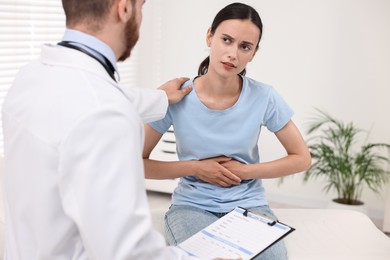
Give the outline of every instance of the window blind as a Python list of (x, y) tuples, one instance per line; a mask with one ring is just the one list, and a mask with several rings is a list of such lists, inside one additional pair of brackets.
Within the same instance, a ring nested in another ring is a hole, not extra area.
[[(38, 57), (43, 43), (56, 43), (60, 41), (63, 35), (65, 28), (65, 17), (60, 0), (0, 0), (0, 108), (1, 108), (7, 91), (11, 85), (13, 80), (19, 69), (29, 61)], [(137, 58), (136, 51), (133, 50), (131, 60), (118, 64), (122, 85), (133, 86), (137, 85), (135, 67)], [(3, 155), (3, 138), (1, 120), (0, 121), (0, 154)]]

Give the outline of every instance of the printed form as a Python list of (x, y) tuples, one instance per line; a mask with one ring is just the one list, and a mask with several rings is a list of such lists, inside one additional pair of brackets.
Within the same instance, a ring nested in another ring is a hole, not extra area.
[(210, 259), (219, 257), (226, 258), (241, 258), (244, 260), (251, 259), (274, 243), (294, 230), (293, 228), (281, 223), (239, 207), (235, 209), (207, 227), (181, 243), (178, 246), (189, 254), (195, 256), (206, 259)]

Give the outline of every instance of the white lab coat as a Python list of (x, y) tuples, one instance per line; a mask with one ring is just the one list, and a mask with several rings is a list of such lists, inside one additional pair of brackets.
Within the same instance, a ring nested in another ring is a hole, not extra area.
[(41, 57), (23, 68), (18, 75), (5, 100), (3, 108), (3, 123), (5, 142), (5, 172), (4, 176), (6, 233), (5, 259), (13, 260), (56, 259), (102, 259), (106, 260), (125, 259), (191, 259), (178, 248), (166, 247), (162, 236), (153, 230), (144, 186), (143, 163), (142, 159), (143, 135), (142, 121), (156, 120), (164, 116), (167, 108), (167, 99), (165, 93), (159, 90), (147, 90), (121, 89), (108, 75), (102, 66), (95, 60), (76, 50), (47, 45), (42, 48)]

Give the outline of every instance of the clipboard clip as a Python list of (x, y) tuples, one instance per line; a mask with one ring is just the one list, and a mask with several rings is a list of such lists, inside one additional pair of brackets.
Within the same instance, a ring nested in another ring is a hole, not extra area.
[[(256, 215), (258, 215), (268, 221), (266, 223), (270, 226), (274, 226), (276, 223), (276, 221), (268, 218), (268, 217), (265, 216), (258, 213), (253, 213)], [(242, 209), (245, 211), (241, 214), (243, 214), (243, 216), (247, 217), (248, 215), (248, 211), (249, 213), (248, 209), (242, 208), (241, 206), (241, 210)]]
[(272, 220), (266, 224), (269, 224), (267, 225), (274, 226), (276, 223), (276, 221)]

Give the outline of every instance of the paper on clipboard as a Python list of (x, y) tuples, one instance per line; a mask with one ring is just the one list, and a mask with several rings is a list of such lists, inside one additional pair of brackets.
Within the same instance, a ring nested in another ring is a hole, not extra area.
[(219, 257), (226, 258), (241, 258), (244, 260), (251, 259), (282, 238), (296, 229), (279, 222), (271, 220), (263, 216), (251, 212), (239, 207), (232, 211), (186, 240), (179, 244), (178, 246), (189, 254), (203, 259), (210, 259)]

